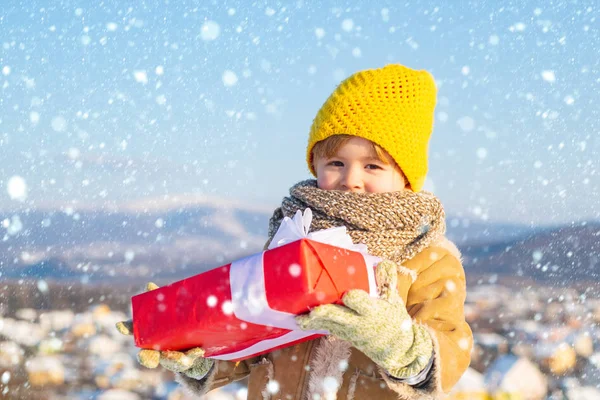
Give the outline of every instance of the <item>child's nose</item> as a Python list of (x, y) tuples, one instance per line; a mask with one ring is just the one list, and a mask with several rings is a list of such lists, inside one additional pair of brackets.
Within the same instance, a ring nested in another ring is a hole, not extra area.
[(363, 190), (363, 184), (361, 176), (360, 171), (358, 171), (354, 168), (349, 168), (344, 175), (344, 179), (342, 181), (342, 190), (359, 192)]

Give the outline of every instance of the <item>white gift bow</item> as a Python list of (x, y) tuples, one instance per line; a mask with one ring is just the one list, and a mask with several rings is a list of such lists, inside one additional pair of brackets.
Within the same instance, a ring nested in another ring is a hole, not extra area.
[(299, 209), (295, 214), (293, 218), (285, 217), (282, 221), (278, 230), (275, 234), (268, 248), (271, 249), (305, 238), (319, 242), (359, 252), (364, 255), (368, 255), (366, 244), (354, 244), (351, 238), (348, 234), (345, 226), (334, 227), (313, 232), (309, 232), (313, 216), (311, 208), (306, 208), (303, 214)]
[(310, 232), (310, 227), (313, 215), (311, 208), (306, 208), (303, 213), (298, 209), (292, 219), (285, 216), (267, 249), (269, 250), (304, 238), (310, 239), (318, 242), (358, 252), (363, 256), (367, 268), (369, 283), (369, 292), (371, 296), (377, 297), (377, 290), (373, 267), (381, 261), (381, 258), (369, 254), (366, 245), (361, 243), (355, 244), (349, 235), (345, 226), (341, 226)]
[[(299, 339), (316, 334), (328, 334), (328, 331), (300, 331), (296, 323), (294, 314), (271, 309), (267, 300), (264, 276), (263, 253), (259, 253), (234, 262), (230, 265), (230, 282), (233, 311), (237, 319), (255, 324), (287, 329), (293, 331), (276, 338), (259, 342), (238, 352), (222, 354), (213, 358), (228, 360), (242, 358)], [(381, 259), (368, 254), (366, 245), (353, 243), (344, 226), (330, 228), (310, 233), (310, 227), (312, 220), (312, 210), (308, 208), (302, 213), (299, 209), (292, 219), (285, 217), (282, 221), (268, 248), (269, 250), (304, 238), (358, 252), (363, 256), (368, 277), (369, 293), (372, 297), (377, 297), (377, 289), (375, 281), (374, 267)]]

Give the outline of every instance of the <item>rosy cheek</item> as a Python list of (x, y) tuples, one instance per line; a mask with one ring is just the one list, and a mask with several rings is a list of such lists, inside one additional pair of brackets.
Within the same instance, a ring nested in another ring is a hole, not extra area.
[(325, 177), (322, 176), (317, 178), (317, 186), (319, 189), (328, 190), (329, 188), (329, 183), (326, 177)]

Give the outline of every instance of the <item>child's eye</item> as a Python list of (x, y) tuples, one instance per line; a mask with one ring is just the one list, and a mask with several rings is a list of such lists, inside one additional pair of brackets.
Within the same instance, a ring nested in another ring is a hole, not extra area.
[(328, 165), (338, 167), (342, 167), (345, 165), (340, 161), (330, 161), (328, 164)]
[(365, 167), (368, 169), (373, 169), (373, 170), (377, 169), (381, 169), (381, 167), (375, 164), (369, 164)]

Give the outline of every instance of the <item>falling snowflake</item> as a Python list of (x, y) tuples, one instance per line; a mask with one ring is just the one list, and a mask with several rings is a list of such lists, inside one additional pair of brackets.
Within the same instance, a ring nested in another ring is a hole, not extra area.
[(127, 250), (124, 254), (124, 259), (126, 263), (131, 263), (135, 257), (135, 252), (131, 250)]
[(289, 272), (292, 277), (299, 277), (301, 273), (302, 270), (301, 266), (295, 263), (293, 264), (291, 264), (289, 268)]
[(461, 129), (465, 132), (471, 132), (475, 127), (475, 122), (472, 117), (464, 116), (466, 117), (461, 117), (457, 122), (457, 123)]
[(342, 22), (341, 26), (343, 30), (347, 32), (351, 32), (352, 31), (354, 27), (354, 23), (352, 19), (344, 19)]
[(47, 283), (43, 280), (39, 280), (37, 283), (37, 287), (39, 291), (43, 293), (47, 293), (49, 288)]
[(234, 310), (234, 307), (232, 302), (230, 301), (224, 301), (222, 305), (222, 312), (226, 315), (232, 315)]
[(280, 388), (280, 387), (279, 383), (275, 380), (270, 380), (267, 385), (266, 388), (269, 394), (276, 394), (279, 392)]
[(26, 182), (21, 176), (13, 176), (8, 180), (7, 187), (7, 191), (11, 199), (20, 201), (24, 201), (27, 197), (27, 193), (28, 189)]
[(51, 121), (51, 126), (53, 130), (57, 132), (61, 132), (65, 131), (67, 127), (67, 123), (66, 119), (62, 116), (55, 116)]
[(9, 383), (11, 376), (11, 372), (9, 371), (5, 371), (2, 373), (1, 380), (1, 381), (3, 385), (7, 385)]
[(147, 74), (145, 70), (137, 70), (133, 72), (134, 78), (138, 83), (146, 84), (148, 83), (148, 79)]
[(200, 36), (203, 41), (212, 41), (218, 38), (220, 34), (220, 26), (217, 22), (209, 20), (204, 23), (201, 28), (201, 32)]
[(477, 157), (482, 160), (486, 158), (488, 153), (486, 148), (478, 148), (476, 154), (477, 152)]
[(210, 295), (207, 299), (207, 305), (212, 308), (216, 306), (218, 301), (216, 296), (212, 295)]
[(555, 82), (556, 79), (554, 71), (550, 70), (545, 70), (541, 72), (541, 75), (544, 81), (551, 83)]
[(227, 70), (223, 73), (222, 78), (223, 84), (227, 87), (231, 87), (237, 84), (238, 80), (237, 76), (234, 72), (230, 70)]
[(332, 394), (337, 392), (340, 383), (336, 378), (331, 376), (328, 376), (323, 379), (323, 389), (326, 394)]

